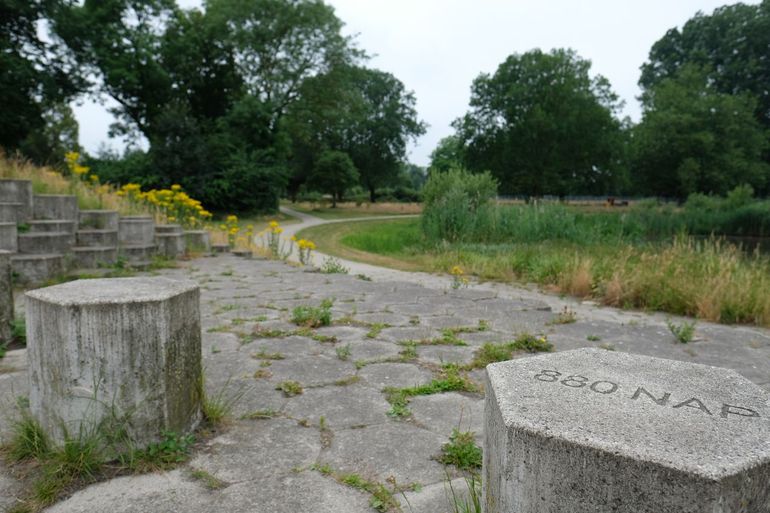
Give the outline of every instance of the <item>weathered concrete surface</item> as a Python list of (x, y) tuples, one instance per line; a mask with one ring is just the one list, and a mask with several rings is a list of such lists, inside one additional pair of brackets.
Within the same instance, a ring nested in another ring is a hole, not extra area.
[(24, 223), (32, 218), (32, 183), (28, 180), (0, 179), (0, 202), (6, 203), (11, 202), (20, 204), (16, 211), (17, 215), (16, 221), (20, 223)]
[(175, 259), (185, 254), (186, 250), (185, 239), (184, 235), (180, 232), (157, 232), (157, 226), (155, 238), (158, 248), (159, 254), (171, 259)]
[(93, 429), (106, 419), (116, 418), (139, 448), (159, 440), (163, 431), (186, 433), (196, 426), (200, 418), (200, 336), (199, 291), (196, 283), (160, 278), (111, 279), (82, 280), (28, 292), (26, 305), (30, 378), (30, 410), (53, 439), (60, 444), (67, 435)]
[(154, 245), (155, 229), (155, 224), (153, 219), (148, 216), (124, 216), (119, 219), (119, 241), (121, 245)]
[(119, 224), (119, 215), (117, 211), (107, 210), (80, 210), (79, 215), (79, 227), (83, 229), (106, 230), (118, 230)]
[(79, 212), (78, 208), (77, 197), (73, 195), (33, 195), (33, 218), (40, 220), (70, 220), (77, 221)]
[[(201, 288), (202, 351), (207, 393), (235, 398), (232, 425), (195, 452), (194, 459), (177, 473), (124, 478), (88, 487), (55, 507), (57, 513), (104, 510), (129, 513), (221, 510), (265, 513), (370, 512), (369, 496), (309, 467), (312, 463), (329, 465), (334, 470), (352, 472), (391, 488), (388, 478), (395, 475), (398, 485), (420, 483), (419, 492), (405, 492), (411, 508), (399, 492), (394, 494), (404, 513), (450, 513), (443, 490), (448, 475), (456, 477), (458, 472), (435, 461), (453, 428), (478, 430), (484, 395), (454, 392), (414, 398), (409, 406), (414, 415), (404, 421), (389, 416), (384, 386), (407, 387), (427, 383), (436, 376), (439, 346), (417, 345), (417, 359), (401, 360), (402, 341), (441, 338), (441, 325), (477, 326), (480, 318), (489, 322), (487, 331), (458, 335), (473, 351), (485, 342), (502, 342), (515, 338), (514, 324), (531, 325), (533, 333), (545, 333), (558, 350), (580, 347), (602, 347), (732, 368), (756, 383), (770, 388), (770, 337), (767, 330), (750, 327), (728, 327), (699, 322), (696, 331), (698, 341), (680, 345), (665, 327), (666, 316), (617, 311), (499, 284), (474, 285), (464, 290), (451, 290), (449, 277), (376, 269), (345, 262), (351, 269), (351, 275), (324, 275), (276, 262), (221, 255), (183, 262), (181, 268), (158, 271), (166, 277), (197, 280)], [(334, 298), (332, 326), (286, 336), (298, 327), (290, 322), (294, 306), (318, 305), (324, 298)], [(0, 375), (0, 408), (13, 402), (14, 396), (28, 394), (20, 385), (27, 373), (23, 363), (13, 363), (14, 372)], [(227, 483), (221, 490), (205, 490), (200, 482), (189, 488), (188, 472), (194, 468), (204, 469)], [(370, 339), (370, 326), (358, 322), (360, 318), (373, 319), (379, 313), (397, 323)], [(578, 314), (574, 324), (547, 324), (566, 304)], [(289, 397), (275, 388), (289, 378), (304, 384), (303, 394)], [(481, 384), (483, 371), (473, 371), (467, 375)], [(0, 483), (0, 496), (18, 493)], [(259, 358), (259, 352), (278, 354), (284, 359)], [(464, 493), (465, 481), (455, 478), (452, 483)], [(353, 276), (360, 272), (372, 277), (371, 283)]]
[(207, 254), (211, 252), (210, 233), (206, 230), (187, 230), (183, 232), (185, 237), (185, 243), (187, 251), (193, 253), (200, 253)]
[(5, 201), (6, 202), (0, 201), (0, 222), (11, 222), (15, 224), (21, 222), (19, 219), (19, 214), (18, 212), (22, 204), (17, 202)]
[(6, 251), (0, 250), (0, 346), (7, 344), (11, 341), (12, 331), (12, 324), (14, 317), (14, 301), (11, 274), (10, 252)]
[(35, 285), (40, 284), (52, 277), (63, 274), (65, 267), (65, 260), (62, 254), (58, 253), (52, 254), (18, 254), (11, 257), (12, 271), (17, 278), (16, 283), (20, 285)]
[(724, 513), (761, 513), (770, 511), (770, 394), (732, 370), (596, 349), (583, 349), (489, 365), (487, 372), (484, 437), (484, 495), (487, 513), (571, 512), (694, 513), (717, 511)]
[(35, 232), (33, 233), (25, 233), (18, 235), (18, 252), (26, 254), (40, 254), (65, 253), (69, 251), (73, 243), (73, 234), (66, 232)]
[(0, 222), (0, 249), (14, 253), (18, 251), (18, 239), (17, 226), (16, 222)]

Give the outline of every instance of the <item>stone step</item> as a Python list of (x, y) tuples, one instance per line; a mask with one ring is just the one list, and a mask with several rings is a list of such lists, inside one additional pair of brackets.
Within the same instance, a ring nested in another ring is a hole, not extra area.
[(100, 229), (81, 229), (76, 232), (76, 245), (82, 247), (116, 247), (118, 244), (118, 230)]
[(18, 202), (0, 202), (0, 222), (7, 222), (20, 223), (20, 217), (19, 212), (22, 208), (23, 204)]
[(153, 218), (149, 216), (127, 216), (119, 218), (119, 241), (121, 245), (130, 246), (145, 246), (154, 245), (155, 239), (155, 224)]
[(112, 266), (118, 261), (118, 250), (116, 246), (80, 246), (71, 248), (73, 256), (73, 266), (80, 269), (87, 268), (96, 268)]
[(63, 274), (65, 270), (65, 258), (63, 254), (57, 253), (50, 254), (19, 254), (11, 256), (11, 265), (15, 278), (16, 283), (24, 285), (35, 285), (43, 283), (52, 278)]
[(184, 232), (186, 247), (186, 252), (190, 252), (209, 254), (211, 251), (210, 233), (206, 230), (188, 230)]
[(156, 240), (159, 254), (165, 256), (165, 257), (174, 259), (184, 255), (186, 250), (185, 238), (183, 233), (179, 232), (180, 233), (162, 233), (156, 234)]
[(32, 204), (33, 200), (32, 183), (28, 180), (4, 179), (0, 179), (0, 202), (5, 202), (20, 203), (20, 207), (17, 211), (17, 217), (16, 221), (20, 223), (26, 222), (32, 218)]
[(79, 219), (77, 197), (73, 195), (33, 195), (33, 218), (41, 220), (71, 220), (75, 221)]
[(132, 245), (123, 245), (118, 248), (118, 256), (124, 258), (134, 267), (141, 263), (147, 263), (152, 260), (152, 257), (157, 254), (157, 246), (154, 244), (147, 245), (136, 244)]
[(14, 253), (18, 251), (18, 238), (17, 224), (14, 222), (0, 222), (0, 250), (6, 250)]
[(231, 249), (229, 244), (217, 243), (219, 244), (212, 244), (211, 247), (213, 252), (216, 253), (225, 253), (230, 252)]
[(42, 232), (40, 233), (26, 233), (18, 235), (18, 250), (20, 253), (33, 254), (41, 254), (64, 253), (68, 252), (72, 246), (72, 242), (73, 234), (66, 232)]
[(79, 217), (79, 227), (82, 229), (116, 230), (118, 230), (119, 226), (119, 215), (117, 211), (111, 210), (80, 210)]
[(155, 226), (155, 231), (156, 235), (159, 234), (179, 234), (183, 233), (182, 226), (178, 224), (159, 224)]
[(72, 220), (32, 220), (27, 223), (30, 233), (59, 232), (66, 232), (74, 234), (75, 233), (76, 223)]

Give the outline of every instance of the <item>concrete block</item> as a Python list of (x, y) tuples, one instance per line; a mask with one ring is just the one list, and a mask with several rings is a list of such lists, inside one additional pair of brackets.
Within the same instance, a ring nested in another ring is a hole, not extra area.
[(106, 267), (114, 265), (117, 261), (118, 255), (116, 246), (82, 246), (72, 248), (73, 262), (74, 267), (82, 269)]
[(77, 197), (73, 195), (33, 195), (33, 218), (41, 220), (77, 220), (79, 216)]
[(770, 394), (732, 370), (597, 349), (581, 349), (493, 364), (487, 367), (484, 427), (483, 495), (487, 513), (704, 513), (765, 513), (770, 511)]
[(155, 231), (156, 235), (159, 234), (182, 234), (183, 232), (181, 225), (177, 224), (160, 224), (155, 226)]
[(201, 337), (199, 291), (197, 283), (157, 277), (83, 280), (26, 292), (26, 306), (31, 412), (56, 443), (61, 444), (67, 432), (71, 436), (83, 430), (92, 429), (106, 421), (119, 422), (116, 428), (125, 430), (138, 448), (160, 440), (163, 430), (186, 434), (195, 428), (200, 419), (201, 383)]
[(9, 222), (18, 223), (22, 221), (20, 221), (19, 212), (18, 212), (22, 205), (21, 203), (15, 202), (0, 202), (0, 222)]
[(230, 252), (231, 248), (229, 244), (226, 244), (218, 243), (216, 244), (212, 244), (212, 249), (214, 253), (226, 253)]
[(119, 218), (119, 240), (120, 244), (125, 246), (132, 245), (154, 245), (155, 241), (155, 224), (153, 218), (149, 216), (127, 216)]
[(157, 247), (154, 243), (149, 245), (123, 245), (118, 248), (118, 255), (123, 258), (135, 267), (138, 264), (144, 265), (148, 264), (157, 253)]
[(57, 232), (67, 232), (73, 234), (73, 241), (76, 226), (76, 222), (72, 220), (33, 220), (28, 223), (30, 233)]
[(10, 342), (12, 335), (12, 324), (14, 317), (14, 311), (13, 292), (11, 272), (11, 263), (10, 259), (11, 253), (7, 251), (0, 250), (0, 345)]
[(17, 224), (14, 222), (0, 222), (0, 250), (5, 250), (11, 252), (18, 252), (18, 237)]
[(206, 230), (188, 230), (184, 232), (186, 244), (186, 249), (188, 252), (201, 253), (211, 253), (210, 233)]
[(67, 232), (33, 232), (17, 235), (19, 253), (34, 254), (59, 253), (64, 253), (69, 252), (74, 238), (74, 234)]
[(76, 234), (77, 245), (82, 247), (87, 246), (100, 246), (117, 247), (118, 243), (118, 230), (98, 229), (79, 229)]
[(30, 285), (35, 285), (40, 284), (53, 277), (63, 274), (65, 269), (65, 260), (62, 254), (55, 253), (53, 254), (19, 254), (11, 257), (12, 272), (16, 275), (16, 280), (19, 284)]
[(80, 210), (79, 215), (79, 228), (83, 229), (106, 230), (118, 230), (119, 224), (119, 215), (117, 211), (109, 210)]
[(175, 259), (184, 255), (186, 250), (185, 243), (185, 239), (183, 233), (179, 232), (180, 233), (156, 233), (156, 240), (159, 254), (160, 254), (168, 258)]
[(32, 183), (28, 180), (0, 179), (0, 202), (11, 202), (20, 204), (17, 211), (18, 217), (16, 221), (22, 223), (29, 221), (32, 217), (32, 206), (33, 200)]

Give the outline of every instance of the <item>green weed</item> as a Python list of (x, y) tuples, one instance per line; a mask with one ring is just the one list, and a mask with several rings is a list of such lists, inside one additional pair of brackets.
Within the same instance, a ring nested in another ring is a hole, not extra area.
[(292, 397), (303, 393), (303, 387), (299, 382), (295, 381), (288, 380), (280, 383), (276, 386), (276, 390), (282, 391), (286, 397)]
[(455, 428), (449, 438), (449, 442), (442, 446), (442, 454), (438, 461), (446, 465), (453, 465), (462, 470), (473, 471), (481, 469), (482, 463), (482, 450), (475, 444), (474, 432), (461, 432)]
[(670, 320), (666, 320), (666, 324), (671, 332), (680, 343), (688, 343), (692, 341), (695, 333), (696, 321), (688, 322), (686, 321), (681, 324), (676, 324)]
[(320, 307), (302, 306), (294, 307), (292, 315), (291, 322), (299, 326), (303, 326), (309, 328), (314, 328), (323, 326), (327, 326), (331, 324), (331, 308), (333, 305), (333, 300), (329, 299), (325, 299), (321, 303)]

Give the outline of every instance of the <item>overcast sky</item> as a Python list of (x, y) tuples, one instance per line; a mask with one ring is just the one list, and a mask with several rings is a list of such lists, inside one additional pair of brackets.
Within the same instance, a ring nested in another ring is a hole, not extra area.
[[(375, 57), (367, 65), (392, 73), (415, 93), (419, 117), (429, 125), (427, 133), (410, 147), (409, 161), (423, 166), (429, 164), (429, 155), (440, 139), (453, 133), (450, 123), (467, 111), (471, 81), (482, 72), (492, 73), (507, 56), (532, 49), (573, 48), (582, 57), (593, 61), (592, 74), (601, 74), (609, 79), (615, 92), (626, 102), (624, 113), (637, 121), (640, 116), (638, 80), (640, 67), (647, 57), (651, 46), (672, 27), (681, 26), (699, 10), (708, 13), (729, 2), (714, 0), (648, 0), (644, 2), (623, 0), (326, 0), (336, 8), (337, 15), (345, 24), (345, 35), (357, 35), (358, 46)], [(74, 108), (80, 124), (80, 143), (90, 152), (95, 152), (103, 142), (117, 149), (123, 148), (121, 142), (107, 139), (107, 129), (112, 120), (105, 108), (89, 102)], [(183, 8), (201, 6), (200, 0), (177, 0)], [(759, 1), (743, 2), (755, 5)]]

